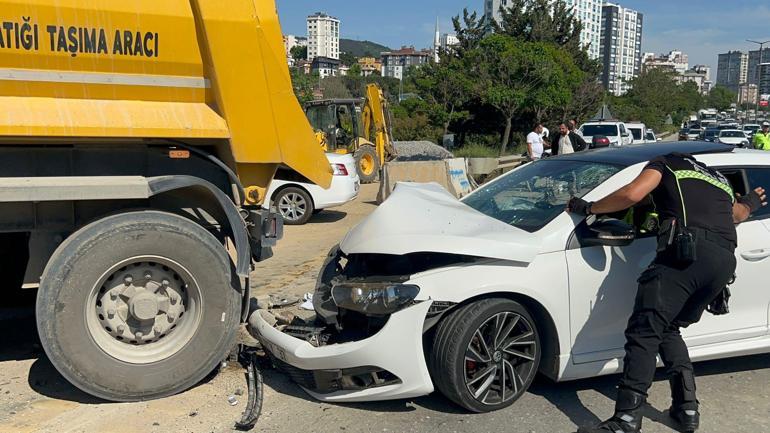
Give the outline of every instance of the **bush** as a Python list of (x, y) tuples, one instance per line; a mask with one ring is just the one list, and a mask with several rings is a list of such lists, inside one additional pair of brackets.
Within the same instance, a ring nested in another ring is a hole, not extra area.
[(499, 150), (495, 147), (495, 148), (486, 146), (482, 144), (470, 144), (464, 146), (461, 148), (453, 151), (454, 157), (463, 158), (497, 158)]

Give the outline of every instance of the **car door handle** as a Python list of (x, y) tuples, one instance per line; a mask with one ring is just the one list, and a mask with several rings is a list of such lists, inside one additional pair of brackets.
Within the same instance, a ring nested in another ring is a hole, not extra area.
[(760, 249), (758, 250), (754, 250), (742, 253), (741, 254), (742, 258), (746, 260), (751, 262), (760, 261), (770, 257), (770, 249)]

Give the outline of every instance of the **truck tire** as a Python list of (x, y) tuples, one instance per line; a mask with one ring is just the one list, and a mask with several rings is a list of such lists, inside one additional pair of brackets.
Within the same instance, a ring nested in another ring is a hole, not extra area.
[(373, 146), (365, 145), (359, 148), (354, 154), (354, 156), (359, 177), (362, 184), (368, 184), (376, 182), (381, 168), (380, 162), (375, 149)]
[(538, 330), (532, 317), (522, 305), (512, 300), (491, 298), (471, 303), (454, 311), (439, 324), (429, 358), (429, 370), (434, 383), (441, 393), (460, 406), (472, 412), (478, 413), (495, 411), (511, 405), (527, 391), (537, 373), (541, 355)]
[(63, 242), (50, 259), (43, 274), (37, 298), (36, 319), (41, 342), (51, 362), (66, 379), (85, 392), (110, 401), (133, 401), (154, 399), (178, 393), (198, 383), (224, 359), (233, 345), (240, 320), (241, 294), (231, 262), (221, 243), (207, 230), (183, 217), (158, 211), (139, 211), (110, 216), (85, 226)]
[(308, 192), (301, 188), (295, 187), (287, 187), (277, 192), (275, 196), (274, 202), (286, 225), (303, 225), (307, 223), (314, 214), (314, 203), (312, 198)]

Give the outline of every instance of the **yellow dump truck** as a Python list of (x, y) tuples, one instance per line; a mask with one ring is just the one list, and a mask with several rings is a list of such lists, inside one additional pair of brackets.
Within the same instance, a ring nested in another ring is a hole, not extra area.
[(276, 172), (287, 169), (327, 188), (332, 171), (293, 93), (274, 0), (0, 0), (0, 282), (5, 300), (22, 287), (37, 291), (36, 318), (40, 339), (48, 357), (65, 378), (84, 391), (107, 400), (126, 401), (156, 398), (185, 390), (210, 373), (232, 348), (238, 327), (247, 313), (251, 263), (268, 258), (283, 229), (279, 218), (259, 207)]

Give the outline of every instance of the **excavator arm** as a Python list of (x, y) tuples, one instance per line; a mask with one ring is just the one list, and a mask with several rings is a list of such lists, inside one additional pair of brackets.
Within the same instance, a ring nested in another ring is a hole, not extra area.
[(366, 91), (366, 96), (362, 110), (362, 138), (374, 144), (380, 164), (382, 165), (396, 156), (390, 125), (390, 119), (388, 106), (382, 90), (377, 84), (368, 84)]

